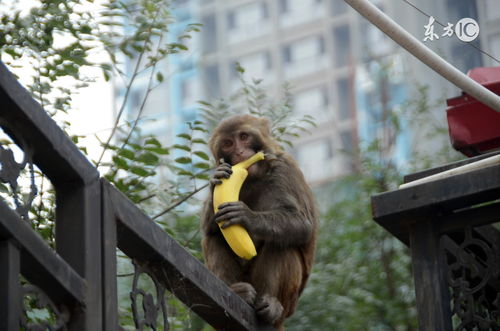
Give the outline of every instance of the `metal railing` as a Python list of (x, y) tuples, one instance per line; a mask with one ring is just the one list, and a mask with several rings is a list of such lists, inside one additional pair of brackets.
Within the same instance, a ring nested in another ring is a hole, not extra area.
[[(500, 164), (495, 165), (372, 196), (372, 207), (374, 220), (410, 247), (417, 303), (419, 330), (500, 330), (500, 223)], [(405, 182), (409, 182), (477, 161), (489, 155), (485, 155), (414, 174), (405, 177)]]
[[(13, 204), (0, 199), (0, 330), (10, 331), (36, 328), (60, 330), (119, 330), (117, 292), (117, 247), (133, 260), (134, 278), (131, 294), (132, 312), (136, 328), (168, 329), (168, 318), (164, 299), (165, 289), (170, 291), (200, 317), (217, 329), (236, 330), (272, 330), (269, 326), (259, 324), (253, 309), (235, 294), (112, 185), (100, 176), (97, 170), (21, 85), (2, 63), (0, 63), (0, 126), (24, 152), (25, 160), (19, 164), (9, 146), (0, 146), (0, 182), (15, 189), (22, 171), (33, 171), (34, 165), (49, 178), (55, 190), (56, 201), (55, 224), (55, 251), (30, 227), (28, 212), (32, 199), (26, 199), (24, 204), (15, 196)], [(34, 322), (27, 319), (28, 309), (33, 306), (50, 310), (51, 316), (46, 321)], [(154, 281), (154, 294), (146, 293), (136, 285), (138, 277), (145, 273)], [(32, 184), (31, 193), (36, 196), (36, 187)], [(29, 296), (32, 306), (25, 304)]]

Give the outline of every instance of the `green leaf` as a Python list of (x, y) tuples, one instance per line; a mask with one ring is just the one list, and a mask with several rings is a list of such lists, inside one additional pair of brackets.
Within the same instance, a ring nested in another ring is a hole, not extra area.
[(161, 72), (157, 72), (156, 77), (159, 83), (160, 81), (160, 83), (163, 82), (164, 78), (163, 74)]
[(185, 139), (191, 141), (192, 137), (189, 134), (185, 133), (180, 133), (182, 134), (178, 134), (177, 137)]
[(129, 165), (127, 163), (124, 159), (119, 157), (116, 155), (112, 157), (113, 161), (119, 169), (129, 170)]
[[(202, 100), (198, 100), (200, 101), (196, 101), (200, 104), (211, 108), (212, 107), (213, 107), (211, 104), (205, 101)], [(198, 124), (196, 121), (195, 124)]]
[(131, 160), (135, 160), (135, 153), (133, 151), (126, 149), (121, 149), (118, 153), (119, 155), (129, 159)]
[(186, 151), (189, 152), (190, 150), (190, 148), (188, 146), (176, 144), (172, 146), (173, 148)]
[(142, 177), (146, 177), (150, 175), (150, 173), (146, 170), (140, 167), (131, 167), (130, 170), (132, 173)]
[(209, 160), (209, 156), (205, 153), (201, 151), (195, 151), (194, 154), (199, 157), (203, 159), (208, 161)]
[(240, 64), (241, 63), (237, 62), (235, 64), (235, 68), (240, 74), (244, 74), (245, 70)]
[(192, 128), (193, 130), (198, 131), (204, 132), (208, 132), (209, 131), (204, 128), (200, 126), (196, 126)]
[(139, 151), (143, 149), (141, 145), (129, 142), (126, 144), (134, 149), (134, 150)]
[(144, 48), (142, 45), (138, 44), (132, 44), (131, 47), (136, 51), (139, 53), (143, 52)]
[(156, 138), (152, 137), (150, 138), (149, 138), (145, 141), (145, 145), (153, 145), (159, 147), (161, 147), (161, 144)]
[(9, 188), (8, 190), (7, 186), (2, 183), (0, 183), (0, 192), (3, 193), (9, 193)]
[(188, 50), (188, 46), (187, 48), (185, 45), (178, 43), (173, 43), (169, 45), (173, 48), (175, 48), (180, 49), (186, 51)]
[(167, 148), (155, 147), (145, 147), (144, 149), (151, 152), (161, 155), (165, 155), (169, 154), (169, 150)]
[(138, 161), (139, 161), (148, 165), (155, 165), (158, 163), (159, 159), (159, 157), (152, 153), (144, 153), (143, 155), (142, 153), (138, 159)]
[(197, 144), (207, 145), (207, 142), (205, 140), (201, 139), (197, 138), (199, 139), (194, 139), (193, 138), (192, 143)]
[(207, 163), (202, 162), (198, 162), (193, 165), (195, 168), (202, 169), (210, 169), (210, 165)]
[(194, 174), (186, 170), (180, 170), (177, 174), (180, 176), (184, 176), (193, 177)]
[(209, 175), (205, 174), (199, 174), (195, 176), (195, 178), (204, 180), (208, 180), (210, 179)]
[(174, 161), (181, 164), (188, 164), (192, 162), (191, 158), (187, 157), (180, 157), (174, 160)]
[(127, 185), (124, 184), (122, 180), (117, 180), (119, 181), (114, 181), (114, 183), (119, 190), (123, 192), (126, 192), (127, 188)]

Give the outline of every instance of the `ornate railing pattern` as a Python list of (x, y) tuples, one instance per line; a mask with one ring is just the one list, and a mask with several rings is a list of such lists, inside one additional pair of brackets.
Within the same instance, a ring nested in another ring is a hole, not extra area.
[[(9, 146), (0, 146), (0, 183), (16, 192), (20, 174), (27, 171), (29, 193), (23, 197), (13, 194), (13, 201), (0, 200), (0, 330), (12, 331), (21, 329), (30, 330), (119, 330), (117, 306), (117, 247), (133, 260), (135, 270), (131, 296), (133, 318), (137, 329), (168, 330), (168, 314), (165, 303), (165, 290), (170, 291), (193, 311), (217, 329), (236, 330), (272, 330), (268, 325), (260, 325), (252, 308), (244, 302), (106, 180), (100, 178), (99, 173), (41, 107), (17, 81), (4, 65), (0, 62), (0, 126), (24, 153), (24, 160), (18, 162)], [(55, 251), (30, 226), (28, 211), (37, 193), (34, 177), (35, 166), (49, 178), (55, 190), (56, 199), (55, 224)], [(138, 286), (137, 278), (146, 273), (154, 283), (154, 293), (149, 293)], [(37, 318), (32, 318), (33, 308), (38, 312)]]
[[(380, 194), (372, 197), (373, 217), (378, 223), (410, 247), (411, 252), (417, 302), (418, 319), (420, 330), (493, 330), (500, 330), (500, 222), (500, 164), (419, 185)], [(405, 183), (424, 177), (493, 155), (494, 153), (413, 174), (405, 177)]]
[(452, 314), (457, 320), (456, 330), (499, 330), (500, 328), (500, 236), (495, 228), (488, 226), (480, 227), (466, 227), (463, 232), (455, 233), (445, 236), (443, 245), (446, 257), (447, 268), (446, 272), (448, 284), (451, 288), (452, 300)]

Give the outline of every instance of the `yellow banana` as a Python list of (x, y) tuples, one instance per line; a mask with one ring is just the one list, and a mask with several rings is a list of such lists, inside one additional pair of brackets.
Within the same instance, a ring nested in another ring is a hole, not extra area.
[[(213, 203), (214, 211), (217, 212), (221, 203), (239, 201), (239, 192), (248, 174), (247, 168), (256, 162), (264, 159), (264, 152), (258, 152), (248, 159), (232, 166), (232, 173), (229, 179), (222, 179), (222, 183), (215, 186), (213, 194)], [(244, 227), (238, 224), (236, 224), (224, 229), (221, 228), (222, 233), (232, 250), (240, 257), (249, 260), (257, 255), (255, 247), (252, 240)], [(224, 222), (220, 222), (218, 226), (222, 226)]]

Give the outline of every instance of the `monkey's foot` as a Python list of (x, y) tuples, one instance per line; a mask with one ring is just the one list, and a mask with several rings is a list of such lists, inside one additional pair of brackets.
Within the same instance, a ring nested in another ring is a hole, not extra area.
[(244, 282), (239, 282), (231, 285), (230, 288), (237, 294), (246, 302), (253, 307), (256, 299), (256, 291), (252, 285), (248, 283)]
[(276, 297), (272, 297), (268, 295), (264, 295), (264, 296), (257, 298), (255, 304), (255, 308), (258, 316), (262, 319), (270, 324), (274, 324), (282, 316), (283, 312), (283, 307)]

